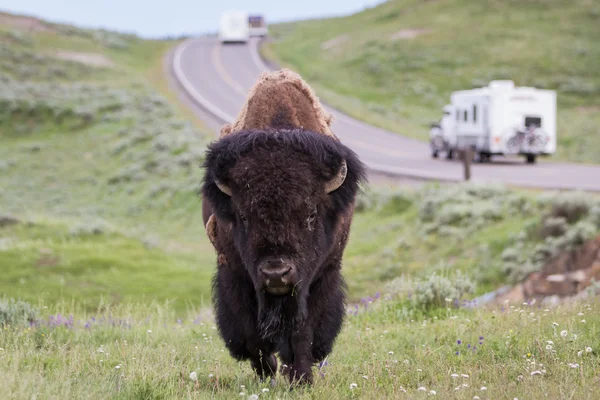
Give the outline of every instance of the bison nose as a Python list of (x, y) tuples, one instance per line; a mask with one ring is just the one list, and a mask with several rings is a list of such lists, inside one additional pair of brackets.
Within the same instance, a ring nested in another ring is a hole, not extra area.
[(276, 285), (285, 284), (285, 277), (289, 274), (292, 269), (292, 265), (282, 262), (279, 261), (275, 262), (270, 262), (261, 267), (260, 270), (264, 277), (267, 281), (267, 285)]

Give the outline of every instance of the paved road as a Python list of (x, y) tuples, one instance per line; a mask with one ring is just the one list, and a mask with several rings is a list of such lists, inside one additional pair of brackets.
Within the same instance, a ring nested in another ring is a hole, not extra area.
[[(217, 132), (224, 123), (233, 121), (244, 103), (247, 92), (262, 72), (269, 69), (258, 55), (256, 38), (247, 44), (221, 46), (215, 38), (204, 37), (186, 41), (175, 50), (171, 59), (173, 76), (195, 105), (206, 124)], [(462, 180), (462, 165), (457, 161), (431, 158), (428, 144), (377, 128), (351, 118), (337, 111), (327, 107), (334, 115), (335, 121), (331, 127), (342, 141), (354, 150), (372, 171), (414, 178), (448, 181)], [(472, 164), (472, 180), (479, 182), (492, 182), (525, 187), (559, 189), (580, 189), (600, 192), (600, 166), (595, 166), (548, 162), (542, 159), (535, 165), (525, 164), (523, 158), (506, 159), (501, 158), (490, 164)]]

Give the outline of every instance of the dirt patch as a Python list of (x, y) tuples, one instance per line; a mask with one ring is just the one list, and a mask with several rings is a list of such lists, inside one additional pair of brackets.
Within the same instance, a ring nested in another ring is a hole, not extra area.
[(404, 29), (394, 33), (390, 37), (391, 40), (406, 40), (413, 39), (417, 37), (430, 32), (431, 31), (427, 29), (412, 28), (408, 29)]
[(600, 236), (585, 243), (581, 246), (571, 251), (565, 252), (559, 255), (546, 264), (541, 271), (533, 273), (522, 283), (518, 285), (508, 292), (496, 298), (493, 303), (500, 304), (508, 301), (512, 303), (519, 303), (530, 300), (556, 302), (566, 298), (576, 298), (584, 296), (587, 289), (596, 281), (600, 280)]
[(0, 25), (5, 25), (21, 30), (25, 30), (31, 32), (49, 32), (54, 31), (51, 27), (46, 24), (38, 19), (33, 17), (14, 15), (9, 14), (5, 13), (0, 13)]
[(87, 53), (67, 51), (60, 51), (56, 53), (55, 52), (54, 57), (64, 60), (76, 62), (92, 66), (99, 67), (111, 67), (115, 64), (108, 58), (102, 54), (96, 53)]
[(346, 34), (342, 34), (344, 35), (341, 35), (331, 39), (324, 42), (320, 46), (322, 50), (330, 50), (346, 42), (349, 38), (350, 37)]
[(600, 106), (580, 106), (576, 107), (577, 112), (582, 113), (600, 113)]

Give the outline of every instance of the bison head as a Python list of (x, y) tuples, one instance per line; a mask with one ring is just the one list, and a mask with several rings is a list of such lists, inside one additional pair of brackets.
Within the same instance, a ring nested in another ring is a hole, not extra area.
[(204, 165), (206, 170), (202, 191), (204, 199), (209, 202), (218, 222), (219, 235), (228, 235), (227, 245), (232, 247), (249, 275), (257, 291), (267, 296), (282, 296), (306, 290), (335, 246), (341, 242), (340, 224), (350, 219), (355, 197), (360, 183), (365, 177), (364, 167), (353, 152), (334, 138), (304, 130), (260, 130), (244, 131), (224, 137), (210, 145)]

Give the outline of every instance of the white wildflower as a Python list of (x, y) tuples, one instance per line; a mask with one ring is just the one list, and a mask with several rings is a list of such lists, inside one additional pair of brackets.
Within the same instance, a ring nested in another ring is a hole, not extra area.
[(577, 363), (569, 363), (568, 365), (572, 368), (578, 368), (579, 366), (579, 364)]
[(587, 353), (591, 353), (592, 352), (592, 348), (588, 346), (588, 348), (587, 346), (585, 350)]
[(583, 312), (580, 312), (576, 315), (581, 316), (585, 315), (584, 314)]
[(395, 353), (393, 351), (389, 351), (388, 354), (388, 355), (392, 355)]
[(152, 330), (148, 330), (147, 333), (152, 333)]
[(475, 396), (474, 395), (473, 400), (480, 400), (480, 397), (479, 396)]
[(577, 355), (580, 357), (582, 356), (583, 352), (584, 351), (578, 351)]
[(192, 371), (189, 376), (189, 378), (193, 381), (197, 381), (198, 377), (197, 379), (197, 373), (194, 371)]
[(213, 378), (214, 376), (212, 373), (208, 375), (209, 378)]
[(452, 374), (451, 375), (452, 378), (457, 378), (459, 375), (455, 373), (454, 373)]
[(565, 330), (562, 330), (560, 333), (560, 334), (562, 337), (566, 337), (568, 334), (569, 333)]
[(355, 383), (351, 383), (350, 386), (350, 388), (351, 390), (356, 388), (359, 386)]
[(426, 388), (422, 386), (423, 387), (420, 387), (416, 390), (421, 391), (426, 391)]
[(462, 374), (460, 375), (464, 378), (469, 378), (469, 375), (467, 374)]
[(585, 323), (584, 324), (587, 322), (585, 321), (587, 320), (583, 319), (582, 318), (581, 323)]
[(268, 388), (264, 388), (263, 387), (262, 392), (265, 393), (269, 392), (269, 389)]
[(431, 395), (435, 395), (434, 396), (438, 393), (434, 390), (430, 390), (429, 394)]
[(114, 368), (116, 369), (120, 369), (121, 367), (121, 365), (118, 365)]
[(251, 400), (258, 400), (259, 398), (260, 397), (256, 394), (253, 394), (251, 395), (246, 399)]
[(483, 386), (482, 386), (480, 390), (483, 391), (487, 391), (487, 387)]
[(363, 376), (363, 379), (368, 380), (369, 379), (368, 376), (364, 375), (366, 376)]
[(533, 376), (537, 375), (541, 375), (542, 373), (541, 371), (537, 370), (536, 371), (532, 371), (530, 375)]

